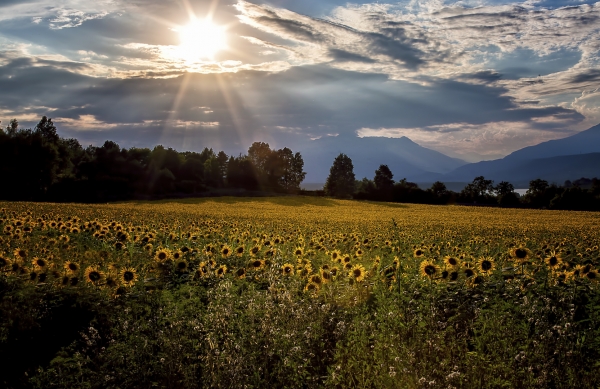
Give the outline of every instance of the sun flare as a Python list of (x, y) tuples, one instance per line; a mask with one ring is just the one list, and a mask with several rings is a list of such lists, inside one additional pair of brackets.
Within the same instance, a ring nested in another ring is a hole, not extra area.
[(179, 51), (184, 59), (192, 61), (202, 59), (213, 59), (216, 53), (226, 48), (226, 39), (225, 28), (214, 24), (211, 20), (206, 19), (204, 20), (193, 20), (187, 25), (182, 27), (178, 30), (180, 39)]

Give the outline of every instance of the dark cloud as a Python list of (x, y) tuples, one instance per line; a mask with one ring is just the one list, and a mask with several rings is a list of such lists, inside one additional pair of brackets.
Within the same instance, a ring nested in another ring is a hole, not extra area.
[(595, 81), (600, 81), (600, 69), (589, 69), (587, 70), (579, 73), (572, 77), (570, 81), (574, 83), (581, 83)]
[(375, 63), (376, 61), (368, 57), (342, 50), (330, 48), (329, 51), (329, 55), (332, 56), (335, 61), (342, 62), (354, 62), (371, 63)]

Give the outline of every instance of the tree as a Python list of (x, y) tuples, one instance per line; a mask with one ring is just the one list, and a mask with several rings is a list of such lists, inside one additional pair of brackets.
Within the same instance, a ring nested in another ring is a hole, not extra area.
[(474, 179), (472, 183), (468, 184), (461, 192), (461, 197), (466, 200), (473, 201), (485, 201), (490, 200), (490, 194), (494, 189), (492, 180), (486, 180), (483, 176), (479, 176)]
[(57, 133), (57, 130), (52, 121), (52, 119), (43, 116), (39, 123), (35, 126), (35, 132), (41, 134), (43, 138), (47, 141), (51, 143), (57, 143), (60, 138)]
[(515, 206), (519, 204), (519, 197), (514, 191), (514, 186), (510, 183), (506, 181), (502, 181), (494, 187), (495, 193), (496, 191), (498, 204), (502, 206)]
[(335, 159), (332, 166), (324, 188), (326, 193), (331, 196), (344, 198), (351, 197), (355, 190), (355, 178), (352, 161), (347, 155), (341, 153)]
[(509, 193), (514, 193), (514, 187), (511, 183), (506, 181), (502, 181), (494, 187), (494, 191), (496, 192), (497, 196), (505, 196), (511, 194)]
[(378, 190), (386, 191), (391, 190), (394, 184), (393, 175), (391, 171), (387, 165), (380, 165), (378, 169), (375, 172), (374, 182)]
[(443, 182), (437, 181), (432, 184), (432, 186), (427, 190), (431, 193), (436, 197), (441, 197), (447, 194), (448, 192), (446, 185)]

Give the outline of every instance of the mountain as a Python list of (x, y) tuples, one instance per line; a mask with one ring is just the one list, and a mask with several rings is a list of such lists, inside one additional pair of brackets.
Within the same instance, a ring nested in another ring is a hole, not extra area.
[(503, 180), (520, 185), (528, 184), (529, 180), (539, 178), (561, 184), (567, 179), (575, 179), (585, 176), (591, 177), (600, 175), (600, 165), (597, 160), (595, 153), (600, 153), (600, 124), (567, 138), (544, 142), (537, 145), (523, 148), (501, 159), (468, 164), (461, 166), (450, 172), (442, 174), (437, 173), (422, 173), (410, 178), (420, 182), (432, 182), (438, 180), (448, 182), (470, 182), (479, 175), (498, 182)]
[(515, 151), (503, 159), (507, 160), (520, 160), (546, 158), (551, 157), (569, 155), (584, 154), (600, 152), (600, 124), (586, 130), (566, 138), (544, 142), (534, 146), (531, 146)]
[(324, 183), (335, 158), (341, 153), (348, 155), (353, 161), (355, 176), (359, 180), (365, 177), (373, 179), (375, 172), (381, 164), (387, 164), (397, 180), (429, 173), (447, 173), (467, 163), (459, 159), (449, 157), (439, 152), (425, 148), (405, 137), (397, 138), (366, 137), (362, 138), (345, 138), (339, 137), (326, 137), (312, 141), (309, 147), (300, 150), (305, 163), (304, 169), (307, 173), (304, 183)]

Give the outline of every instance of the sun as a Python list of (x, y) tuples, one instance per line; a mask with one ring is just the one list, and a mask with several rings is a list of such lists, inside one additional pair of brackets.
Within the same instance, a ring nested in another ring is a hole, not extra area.
[(202, 20), (194, 20), (185, 26), (178, 29), (180, 40), (179, 51), (182, 57), (188, 60), (193, 61), (201, 59), (213, 59), (216, 53), (225, 49), (227, 44), (226, 37), (225, 28), (214, 24), (211, 20), (206, 19)]

